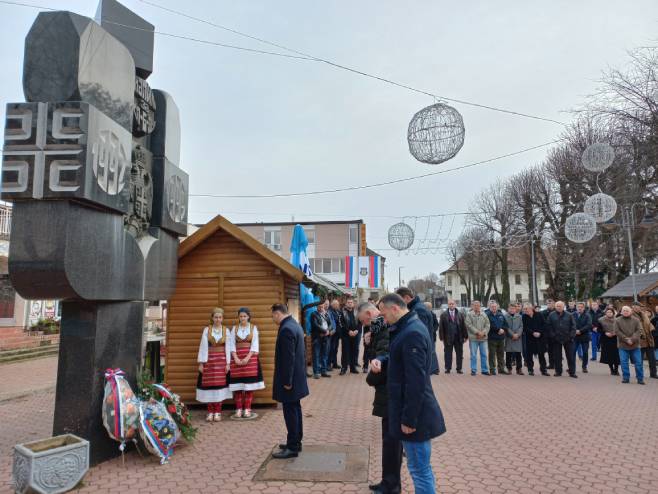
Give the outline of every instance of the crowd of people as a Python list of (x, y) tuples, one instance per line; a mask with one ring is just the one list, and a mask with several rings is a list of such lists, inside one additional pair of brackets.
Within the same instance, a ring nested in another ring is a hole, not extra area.
[[(366, 382), (375, 389), (372, 415), (382, 418), (382, 481), (369, 487), (374, 493), (401, 493), (400, 471), (404, 454), (416, 493), (435, 493), (436, 484), (430, 461), (432, 440), (446, 431), (443, 415), (432, 388), (431, 375), (440, 373), (436, 349), (437, 339), (442, 341), (444, 350), (444, 372), (463, 374), (463, 346), (469, 342), (471, 375), (477, 375), (478, 354), (481, 374), (488, 376), (518, 374), (534, 375), (536, 358), (542, 375), (562, 376), (564, 356), (569, 377), (577, 378), (576, 361), (580, 358), (582, 372), (587, 373), (590, 359), (609, 365), (611, 375), (618, 375), (621, 366), (622, 383), (630, 383), (629, 361), (634, 364), (637, 383), (644, 384), (643, 357), (649, 361), (650, 377), (658, 379), (656, 367), (658, 313), (647, 310), (637, 303), (622, 307), (618, 314), (613, 306), (603, 307), (596, 301), (589, 304), (548, 301), (547, 309), (541, 310), (531, 304), (510, 304), (504, 312), (494, 300), (484, 310), (480, 301), (473, 301), (470, 310), (458, 308), (452, 299), (439, 317), (408, 288), (402, 287), (394, 293), (356, 305), (354, 298), (348, 297), (343, 304), (337, 299), (320, 303), (310, 319), (313, 374), (307, 374), (304, 332), (283, 303), (272, 306), (272, 318), (279, 327), (275, 350), (273, 398), (282, 404), (288, 436), (273, 457), (279, 459), (296, 457), (302, 450), (303, 428), (301, 400), (310, 393), (306, 378), (330, 378), (333, 370), (340, 370), (340, 374), (366, 372)], [(218, 308), (212, 312), (209, 326), (204, 329), (198, 355), (199, 369), (197, 400), (208, 404), (208, 421), (219, 420), (223, 400), (234, 396), (238, 417), (250, 417), (253, 391), (264, 387), (258, 354), (258, 329), (251, 322), (248, 307), (238, 310), (239, 325), (229, 329), (223, 326), (223, 310)]]
[[(656, 367), (658, 332), (658, 306), (652, 311), (637, 303), (617, 311), (613, 305), (604, 306), (598, 301), (576, 303), (548, 300), (545, 310), (531, 304), (511, 303), (504, 312), (493, 299), (484, 310), (480, 301), (473, 301), (470, 310), (457, 308), (454, 300), (449, 300), (447, 309), (437, 318), (429, 303), (423, 303), (410, 289), (403, 287), (396, 291), (429, 329), (433, 344), (438, 339), (443, 343), (444, 371), (449, 374), (454, 370), (459, 374), (463, 374), (464, 346), (467, 341), (470, 352), (470, 374), (477, 375), (479, 357), (481, 374), (490, 376), (515, 374), (535, 375), (537, 363), (541, 375), (548, 376), (551, 369), (555, 376), (562, 376), (564, 359), (569, 377), (577, 378), (577, 359), (583, 373), (587, 373), (590, 360), (609, 365), (611, 375), (618, 375), (621, 365), (624, 384), (629, 380), (629, 360), (640, 370), (643, 359), (648, 360), (651, 378), (658, 378)], [(365, 337), (370, 328), (360, 320), (354, 299), (348, 298), (342, 306), (338, 299), (321, 303), (311, 317), (312, 365), (314, 378), (331, 377), (331, 371), (340, 369), (340, 374), (368, 372), (368, 363), (373, 357), (374, 349)], [(432, 354), (432, 374), (439, 374), (439, 364), (435, 349)], [(623, 335), (629, 331), (633, 343), (628, 343)], [(639, 372), (638, 383), (644, 383), (643, 372)], [(362, 345), (362, 365), (357, 362)], [(628, 322), (628, 316), (639, 323)]]

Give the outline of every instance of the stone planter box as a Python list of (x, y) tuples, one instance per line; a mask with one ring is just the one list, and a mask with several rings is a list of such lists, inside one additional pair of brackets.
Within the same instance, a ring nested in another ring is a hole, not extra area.
[(13, 476), (15, 487), (15, 491), (19, 493), (34, 492), (45, 494), (51, 494), (67, 492), (76, 486), (86, 473), (89, 467), (89, 442), (72, 434), (66, 434), (42, 440), (16, 445), (14, 449), (13, 468)]

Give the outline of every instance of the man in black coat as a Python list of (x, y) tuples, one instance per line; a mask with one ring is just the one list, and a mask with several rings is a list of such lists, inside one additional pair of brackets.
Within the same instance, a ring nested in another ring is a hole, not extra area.
[(344, 325), (341, 340), (343, 350), (341, 358), (341, 370), (340, 375), (346, 374), (348, 365), (351, 373), (357, 373), (359, 346), (361, 335), (361, 326), (358, 320), (355, 308), (354, 299), (350, 297), (346, 300), (344, 308), (342, 312)]
[(555, 310), (548, 316), (547, 323), (547, 329), (553, 341), (553, 350), (555, 369), (555, 376), (558, 377), (562, 375), (562, 350), (564, 347), (564, 352), (567, 360), (568, 370), (570, 377), (577, 378), (575, 367), (575, 356), (574, 339), (576, 335), (576, 328), (574, 319), (572, 314), (566, 311), (564, 302), (558, 301), (555, 305)]
[(413, 291), (406, 287), (400, 287), (394, 292), (398, 295), (405, 301), (409, 310), (416, 313), (421, 321), (427, 329), (430, 339), (433, 343), (432, 348), (432, 360), (431, 373), (439, 375), (439, 364), (435, 346), (436, 336), (433, 337), (434, 327), (432, 314), (430, 310), (421, 302), (419, 297), (415, 295)]
[(388, 294), (381, 298), (379, 305), (385, 320), (391, 326), (389, 330), (390, 342), (388, 358), (379, 357), (371, 362), (372, 372), (377, 373), (386, 368), (387, 378), (389, 425), (390, 434), (401, 441), (406, 454), (408, 466), (416, 492), (435, 493), (435, 479), (431, 466), (431, 439), (437, 437), (447, 431), (441, 410), (434, 394), (430, 378), (432, 365), (432, 342), (426, 327), (420, 320), (415, 312), (409, 310), (404, 300), (398, 294)]
[[(554, 369), (554, 357), (553, 353), (554, 343), (551, 337), (547, 330), (547, 334), (545, 334), (545, 351), (548, 355), (548, 364), (547, 369)], [(547, 308), (541, 311), (545, 326), (547, 327), (549, 315), (555, 310), (555, 301), (552, 299), (547, 299)]]
[(273, 381), (273, 399), (282, 404), (284, 418), (288, 433), (286, 443), (279, 445), (280, 451), (273, 454), (273, 458), (282, 459), (297, 457), (302, 448), (303, 430), (301, 400), (309, 394), (306, 376), (304, 333), (303, 329), (290, 315), (285, 304), (274, 304), (272, 308), (272, 318), (279, 327), (275, 348), (275, 365)]
[(330, 346), (330, 366), (334, 369), (339, 369), (338, 362), (338, 347), (341, 340), (344, 328), (344, 320), (342, 311), (340, 307), (340, 303), (338, 299), (331, 300), (330, 308), (328, 312), (332, 325), (333, 331), (331, 335)]
[(524, 312), (522, 316), (524, 336), (526, 334), (526, 354), (525, 356), (528, 369), (528, 374), (534, 376), (534, 355), (538, 356), (541, 374), (548, 377), (547, 366), (545, 357), (546, 335), (546, 324), (544, 318), (541, 313), (536, 312), (532, 304), (528, 303), (524, 305)]
[(448, 302), (448, 309), (443, 312), (439, 319), (439, 339), (444, 343), (444, 365), (445, 373), (450, 374), (452, 367), (452, 363), (453, 349), (456, 355), (456, 370), (458, 374), (462, 374), (463, 352), (463, 343), (468, 340), (468, 333), (465, 324), (465, 315), (456, 309), (456, 303), (451, 298)]
[(588, 373), (587, 367), (589, 359), (589, 347), (591, 339), (592, 327), (592, 319), (583, 302), (577, 302), (577, 310), (574, 315), (574, 319), (576, 327), (575, 346), (578, 355), (582, 361), (582, 369), (583, 373)]
[[(401, 484), (400, 473), (402, 461), (402, 445), (400, 441), (390, 434), (388, 419), (388, 395), (386, 383), (386, 370), (384, 369), (377, 373), (370, 372), (365, 381), (375, 388), (375, 392), (372, 415), (382, 418), (382, 481), (369, 487), (376, 493), (397, 494), (401, 493)], [(364, 328), (368, 330), (363, 337), (370, 347), (372, 355), (372, 360), (378, 358), (387, 359), (389, 350), (389, 329), (378, 309), (372, 303), (368, 302), (358, 305), (358, 316)]]

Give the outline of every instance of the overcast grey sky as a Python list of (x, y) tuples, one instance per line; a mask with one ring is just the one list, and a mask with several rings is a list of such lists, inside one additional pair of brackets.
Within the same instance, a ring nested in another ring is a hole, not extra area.
[[(466, 123), (466, 142), (456, 158), (436, 167), (416, 162), (407, 151), (406, 128), (414, 112), (434, 102), (431, 98), (333, 68), (325, 64), (249, 53), (156, 35), (154, 74), (147, 80), (152, 87), (167, 90), (176, 100), (182, 116), (182, 166), (190, 175), (191, 193), (232, 194), (262, 194), (313, 190), (379, 182), (467, 164), (551, 141), (560, 134), (561, 126), (456, 104)], [(658, 4), (656, 0), (615, 1), (605, 0), (483, 1), (268, 1), (152, 0), (160, 4), (327, 59), (438, 94), (565, 121), (571, 118), (566, 111), (577, 106), (594, 90), (603, 69), (626, 64), (626, 50), (657, 42)], [(470, 200), (488, 183), (541, 161), (547, 148), (484, 165), (406, 183), (360, 191), (292, 198), (256, 199), (190, 198), (190, 222), (203, 223), (219, 212), (235, 222), (305, 220), (365, 219), (369, 246), (387, 257), (389, 287), (397, 286), (397, 269), (401, 264), (405, 280), (448, 268), (443, 252), (399, 255), (388, 250), (387, 229), (397, 218), (466, 211)], [(3, 117), (5, 102), (24, 101), (21, 84), (23, 40), (38, 10), (0, 4), (0, 57), (3, 69), (0, 87)], [(137, 0), (124, 0), (124, 4), (155, 25), (159, 31), (266, 50), (276, 49), (158, 9)], [(417, 238), (459, 236), (464, 218), (458, 216), (450, 233), (447, 217), (439, 234), (439, 220), (417, 220)], [(93, 17), (98, 2), (78, 0), (24, 0)]]

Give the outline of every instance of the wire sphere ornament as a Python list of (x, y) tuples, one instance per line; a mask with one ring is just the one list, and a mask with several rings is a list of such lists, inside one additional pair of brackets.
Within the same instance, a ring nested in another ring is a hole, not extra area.
[(583, 243), (587, 242), (593, 238), (597, 231), (597, 227), (595, 218), (589, 214), (580, 212), (568, 217), (565, 223), (565, 236), (571, 241), (577, 243)]
[(586, 148), (582, 155), (581, 161), (584, 168), (593, 172), (602, 172), (612, 165), (615, 157), (614, 149), (609, 144), (597, 142), (590, 145)]
[(421, 110), (416, 113), (409, 124), (407, 138), (410, 152), (418, 161), (429, 164), (440, 164), (454, 157), (462, 147), (464, 143), (465, 130), (462, 117), (458, 111), (452, 107), (441, 103), (437, 103)]
[(414, 230), (406, 223), (400, 222), (389, 227), (388, 236), (389, 245), (394, 249), (401, 251), (409, 249), (412, 245), (415, 237)]
[(617, 202), (612, 196), (602, 193), (597, 193), (588, 198), (585, 203), (583, 208), (584, 212), (592, 216), (597, 223), (602, 223), (611, 219), (615, 216), (617, 208)]

